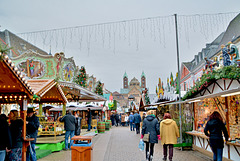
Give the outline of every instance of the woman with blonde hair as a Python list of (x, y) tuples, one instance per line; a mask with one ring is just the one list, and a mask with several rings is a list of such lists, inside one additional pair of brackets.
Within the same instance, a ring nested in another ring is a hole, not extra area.
[(160, 131), (161, 143), (163, 146), (163, 153), (164, 157), (163, 160), (166, 161), (167, 159), (167, 150), (169, 146), (169, 161), (172, 161), (173, 155), (173, 144), (177, 144), (177, 137), (179, 137), (179, 132), (178, 127), (176, 123), (172, 118), (171, 120), (171, 115), (169, 113), (165, 113), (164, 116), (163, 121), (161, 121), (160, 126)]
[(19, 161), (22, 160), (22, 142), (23, 144), (22, 133), (23, 121), (19, 116), (19, 114), (17, 110), (11, 110), (9, 114), (10, 123), (10, 128), (12, 140), (12, 144), (11, 149), (9, 155), (9, 160)]

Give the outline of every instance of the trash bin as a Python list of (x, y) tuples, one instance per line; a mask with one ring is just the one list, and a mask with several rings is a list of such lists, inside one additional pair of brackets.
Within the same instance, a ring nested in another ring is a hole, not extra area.
[(72, 151), (71, 153), (72, 157), (72, 161), (92, 161), (92, 152), (91, 152), (93, 148), (92, 143), (81, 144), (81, 143), (79, 144), (73, 144), (73, 146), (71, 146), (71, 151)]
[(74, 142), (73, 146), (71, 146), (71, 149), (72, 161), (92, 161), (92, 154), (93, 146), (91, 141), (93, 137), (94, 136), (75, 136), (71, 139), (75, 141)]

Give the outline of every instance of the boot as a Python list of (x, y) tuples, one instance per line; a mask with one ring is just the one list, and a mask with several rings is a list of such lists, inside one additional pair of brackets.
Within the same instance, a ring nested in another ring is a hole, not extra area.
[(147, 152), (146, 159), (147, 160), (149, 160), (149, 152)]
[(167, 161), (167, 157), (166, 159), (165, 157), (161, 160), (166, 161)]
[(150, 161), (154, 160), (153, 159), (153, 156), (151, 154), (149, 160)]

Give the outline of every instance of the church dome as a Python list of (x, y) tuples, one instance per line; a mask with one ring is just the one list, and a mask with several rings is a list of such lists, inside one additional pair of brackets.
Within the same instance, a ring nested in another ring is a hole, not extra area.
[(130, 82), (130, 86), (139, 86), (140, 84), (140, 82), (134, 77)]

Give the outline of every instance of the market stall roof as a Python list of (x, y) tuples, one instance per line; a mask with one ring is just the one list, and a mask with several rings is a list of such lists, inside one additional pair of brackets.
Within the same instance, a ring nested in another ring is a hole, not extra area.
[[(56, 107), (49, 109), (49, 111), (54, 112), (58, 112), (63, 110), (63, 108), (58, 107), (60, 108), (54, 108)], [(66, 109), (66, 110), (70, 110), (75, 111), (76, 109), (76, 107), (69, 107), (67, 108)]]
[(75, 83), (65, 82), (61, 82), (61, 81), (59, 82), (68, 100), (76, 100), (82, 102), (93, 102), (108, 101), (105, 98), (95, 93), (90, 91), (85, 88), (82, 87)]
[(88, 110), (89, 107), (91, 110), (101, 110), (104, 108), (100, 106), (90, 105), (86, 105), (84, 106), (75, 107), (77, 108), (74, 110), (79, 111), (85, 110), (83, 111)]
[(0, 53), (0, 99), (0, 103), (15, 103), (20, 100), (24, 98), (27, 98), (32, 99), (34, 93), (29, 84), (21, 74), (21, 73), (14, 64), (8, 57), (7, 55), (2, 55), (4, 54)]
[(65, 95), (60, 86), (54, 79), (34, 79), (36, 80), (31, 79), (33, 80), (28, 80), (28, 82), (36, 95), (40, 97), (40, 102), (43, 103), (48, 103), (52, 102), (57, 103), (66, 103), (67, 101), (67, 97), (66, 99)]

